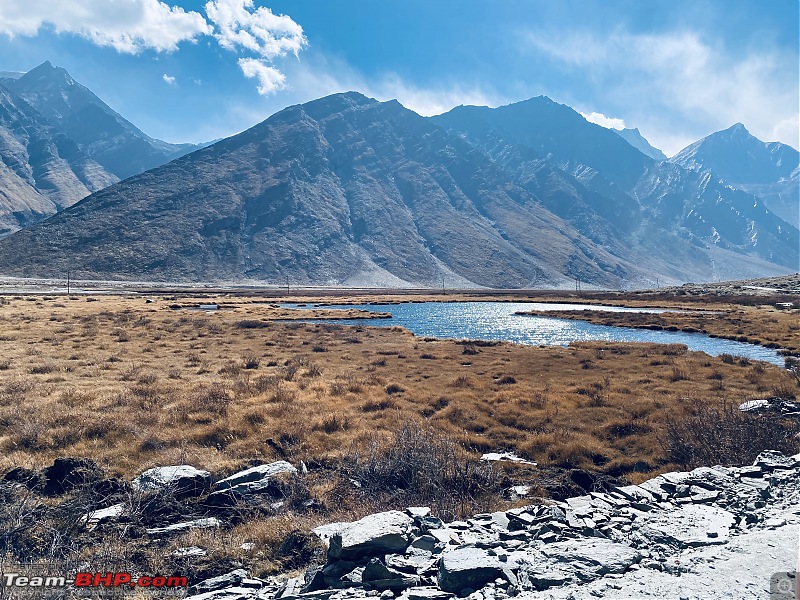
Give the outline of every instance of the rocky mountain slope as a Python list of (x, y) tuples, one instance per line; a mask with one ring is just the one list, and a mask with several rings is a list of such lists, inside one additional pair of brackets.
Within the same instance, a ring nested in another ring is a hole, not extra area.
[(73, 204), (82, 198), (118, 180), (84, 153), (75, 142), (51, 124), (24, 100), (0, 84), (0, 237), (46, 217)]
[(5, 274), (32, 275), (63, 271), (67, 263), (85, 276), (138, 279), (291, 281), (301, 283), (375, 285), (438, 285), (444, 275), (450, 284), (518, 287), (572, 284), (572, 276), (597, 285), (617, 287), (643, 276), (635, 266), (598, 246), (548, 209), (479, 150), (394, 101), (382, 103), (348, 92), (286, 109), (248, 131), (99, 192), (41, 225), (0, 242), (0, 267)]
[(72, 140), (90, 157), (119, 179), (123, 179), (161, 165), (200, 147), (192, 144), (172, 144), (149, 137), (113, 110), (88, 89), (74, 80), (64, 69), (45, 62), (17, 79), (5, 79), (4, 85), (21, 97)]
[[(499, 108), (461, 107), (427, 120), (393, 102), (380, 103), (350, 92), (286, 109), (247, 131), (109, 188), (43, 225), (0, 244), (0, 270), (4, 275), (47, 277), (73, 267), (87, 278), (191, 281), (286, 282), (320, 285), (438, 286), (444, 277), (450, 286), (529, 287), (572, 286), (576, 280), (603, 287), (641, 287), (656, 283), (738, 279), (797, 271), (800, 232), (765, 208), (759, 199), (727, 185), (710, 173), (647, 157), (615, 132), (590, 123), (573, 110), (543, 97)], [(71, 110), (85, 102), (90, 114), (102, 109), (63, 71), (45, 64), (16, 81), (28, 88), (45, 90), (32, 95), (56, 113), (62, 110), (51, 92), (61, 88)], [(88, 150), (106, 158), (104, 147), (82, 137)]]
[(763, 142), (748, 132), (744, 125), (737, 123), (730, 128), (710, 135), (682, 150), (669, 160), (687, 169), (704, 171), (708, 170), (736, 188), (757, 196), (776, 214), (796, 227), (800, 225), (800, 153), (790, 146), (777, 142)]
[[(541, 159), (570, 176), (596, 195), (595, 199), (582, 208), (581, 216), (601, 230), (613, 231), (621, 225), (630, 228), (622, 238), (616, 233), (614, 237), (632, 248), (629, 258), (657, 273), (669, 273), (691, 279), (690, 271), (700, 272), (706, 267), (704, 280), (733, 277), (748, 270), (748, 259), (760, 259), (791, 270), (797, 270), (799, 231), (770, 212), (758, 198), (739, 190), (735, 190), (707, 172), (687, 170), (677, 164), (657, 161), (639, 151), (612, 131), (588, 122), (578, 113), (545, 97), (538, 98), (498, 108), (463, 106), (431, 119), (465, 138), (477, 148), (489, 154), (518, 180), (525, 181), (527, 172), (536, 169)], [(527, 188), (543, 199), (551, 194), (551, 190), (532, 180)], [(754, 277), (763, 264), (750, 271)], [(587, 227), (576, 223), (583, 233)]]
[(660, 150), (652, 146), (641, 134), (637, 128), (626, 128), (622, 130), (612, 130), (629, 143), (644, 154), (656, 160), (661, 161), (667, 159), (666, 155)]

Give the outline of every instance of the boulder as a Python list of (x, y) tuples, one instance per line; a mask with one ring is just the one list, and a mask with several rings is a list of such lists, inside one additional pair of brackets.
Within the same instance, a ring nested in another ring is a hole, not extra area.
[(132, 481), (134, 487), (142, 491), (157, 491), (168, 492), (180, 497), (198, 496), (208, 490), (211, 480), (210, 472), (198, 469), (189, 465), (176, 465), (172, 466), (156, 467), (145, 471)]
[(57, 458), (52, 465), (44, 470), (45, 485), (42, 492), (47, 495), (60, 495), (80, 485), (96, 482), (102, 478), (103, 471), (93, 460), (81, 458)]
[(726, 543), (730, 536), (730, 531), (736, 521), (733, 514), (717, 506), (701, 504), (688, 504), (679, 509), (649, 513), (635, 521), (635, 526), (645, 539), (657, 539), (658, 543), (665, 544), (677, 548), (683, 548)]
[(163, 527), (153, 528), (146, 529), (146, 533), (153, 537), (159, 537), (183, 533), (192, 529), (215, 528), (220, 527), (221, 523), (217, 518), (209, 517), (174, 524)]
[(85, 514), (80, 518), (79, 522), (90, 527), (109, 521), (114, 520), (122, 516), (127, 512), (127, 506), (123, 503), (119, 503), (102, 509), (91, 511)]
[(465, 589), (479, 589), (488, 583), (501, 578), (516, 584), (516, 580), (511, 572), (497, 557), (492, 555), (486, 550), (475, 547), (463, 546), (443, 554), (439, 562), (438, 582), (441, 590), (458, 594)]
[(232, 489), (238, 486), (270, 479), (281, 473), (286, 473), (297, 474), (297, 469), (286, 461), (277, 461), (272, 463), (255, 466), (236, 473), (224, 479), (217, 481), (213, 486), (214, 491)]
[(374, 558), (369, 561), (361, 574), (361, 579), (363, 583), (374, 589), (381, 590), (399, 590), (404, 589), (418, 585), (420, 581), (419, 577), (404, 573), (386, 566), (376, 558)]
[(398, 511), (388, 511), (367, 516), (355, 522), (344, 524), (342, 529), (332, 535), (329, 541), (328, 560), (351, 560), (394, 553), (403, 553), (414, 536), (413, 519), (405, 513)]
[(230, 506), (243, 499), (253, 496), (265, 494), (280, 495), (281, 489), (275, 476), (285, 473), (297, 474), (296, 468), (286, 461), (277, 461), (272, 463), (260, 465), (238, 472), (231, 476), (216, 482), (213, 486), (213, 491), (208, 498), (208, 503), (213, 506)]
[(226, 574), (206, 579), (190, 587), (188, 590), (189, 595), (201, 594), (226, 588), (235, 587), (239, 585), (244, 579), (248, 577), (248, 573), (243, 569), (237, 569)]
[(622, 574), (632, 565), (637, 564), (643, 556), (636, 550), (626, 545), (599, 538), (569, 540), (550, 544), (542, 548), (538, 556), (527, 559), (520, 564), (520, 578), (530, 586), (538, 590), (542, 590), (569, 582), (587, 582), (609, 574)]
[(764, 471), (770, 472), (775, 470), (784, 469), (791, 469), (795, 467), (795, 462), (792, 457), (788, 457), (777, 451), (772, 450), (768, 450), (760, 453), (752, 465), (759, 467)]

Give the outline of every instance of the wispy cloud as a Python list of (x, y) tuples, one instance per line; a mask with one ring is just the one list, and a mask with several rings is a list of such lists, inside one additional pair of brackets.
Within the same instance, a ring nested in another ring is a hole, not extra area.
[(43, 26), (52, 26), (56, 32), (77, 34), (100, 46), (112, 47), (120, 52), (136, 54), (146, 49), (161, 51), (175, 51), (181, 42), (196, 40), (199, 36), (208, 35), (212, 30), (204, 17), (196, 12), (170, 6), (158, 0), (74, 0), (1, 0), (0, 5), (0, 32), (12, 37), (16, 35), (35, 36)]
[(459, 82), (442, 81), (430, 86), (416, 85), (394, 73), (388, 72), (372, 77), (367, 77), (344, 60), (334, 57), (314, 53), (301, 62), (293, 64), (288, 71), (293, 99), (299, 103), (322, 96), (345, 91), (358, 91), (382, 101), (395, 99), (408, 108), (424, 116), (440, 114), (462, 104), (498, 106), (507, 102), (506, 98), (488, 86), (470, 85)]
[(620, 130), (625, 129), (626, 125), (623, 119), (610, 117), (597, 112), (592, 112), (588, 114), (581, 112), (580, 114), (588, 121), (599, 125), (606, 128)]
[(701, 134), (724, 128), (738, 121), (744, 122), (755, 135), (766, 140), (778, 140), (798, 146), (798, 59), (796, 54), (783, 55), (772, 49), (754, 49), (743, 55), (734, 55), (715, 40), (712, 33), (688, 30), (642, 34), (620, 30), (604, 35), (589, 31), (566, 33), (562, 32), (528, 31), (523, 42), (528, 48), (581, 72), (597, 92), (595, 99), (602, 96), (609, 106), (624, 107), (625, 120), (647, 130), (655, 143), (669, 153), (696, 139), (699, 127), (712, 127)]
[(176, 81), (176, 78), (165, 73), (165, 74), (162, 75), (162, 79), (169, 85), (175, 85)]

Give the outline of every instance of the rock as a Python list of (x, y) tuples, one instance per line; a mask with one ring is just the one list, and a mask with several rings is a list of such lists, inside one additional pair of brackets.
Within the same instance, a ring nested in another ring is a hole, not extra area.
[(163, 527), (146, 529), (146, 533), (151, 536), (158, 537), (182, 533), (191, 529), (204, 528), (213, 528), (220, 527), (221, 523), (217, 518), (209, 517), (170, 525)]
[(22, 485), (31, 490), (41, 489), (46, 484), (46, 478), (42, 473), (21, 467), (15, 467), (4, 474), (2, 480), (6, 482), (15, 483)]
[(433, 587), (415, 587), (407, 590), (397, 599), (400, 600), (448, 600), (453, 597), (453, 594)]
[(765, 451), (760, 453), (752, 465), (759, 467), (764, 471), (770, 472), (779, 469), (790, 469), (794, 468), (794, 459), (790, 457), (786, 457), (781, 453), (777, 451)]
[(336, 534), (341, 532), (346, 527), (350, 525), (350, 522), (335, 522), (333, 523), (325, 524), (312, 529), (312, 531), (322, 542), (327, 547), (329, 547), (330, 539)]
[(465, 546), (444, 553), (440, 560), (438, 578), (439, 587), (446, 592), (460, 593), (463, 589), (468, 588), (478, 589), (498, 578), (507, 579), (510, 583), (515, 584), (516, 579), (511, 572), (496, 556), (492, 556), (485, 550), (478, 548)]
[(510, 452), (504, 452), (502, 453), (486, 453), (481, 456), (481, 460), (489, 462), (511, 462), (533, 466), (537, 466), (537, 463), (521, 458)]
[(188, 590), (188, 594), (199, 594), (219, 590), (228, 587), (234, 587), (239, 585), (248, 575), (247, 571), (243, 569), (237, 569), (226, 574), (204, 580), (192, 586)]
[(287, 473), (296, 474), (298, 470), (286, 461), (277, 461), (272, 463), (255, 466), (236, 473), (224, 479), (218, 481), (212, 486), (215, 491), (219, 490), (232, 489), (240, 485), (269, 479), (281, 473)]
[(52, 465), (44, 470), (45, 485), (42, 491), (47, 495), (60, 495), (80, 485), (96, 482), (102, 478), (104, 472), (93, 460), (81, 458), (57, 458)]
[(419, 584), (419, 577), (409, 575), (387, 567), (376, 558), (372, 558), (366, 566), (361, 574), (361, 578), (362, 582), (372, 588), (379, 590), (384, 590), (388, 589), (397, 590), (405, 589)]
[(207, 551), (201, 547), (195, 546), (186, 547), (178, 548), (171, 553), (171, 556), (181, 558), (199, 557), (207, 555)]
[(238, 472), (231, 476), (216, 482), (213, 486), (214, 491), (208, 496), (208, 503), (213, 506), (230, 506), (241, 500), (255, 495), (266, 494), (279, 495), (281, 490), (277, 483), (276, 476), (284, 473), (297, 474), (296, 468), (286, 461), (277, 461), (272, 463), (260, 465)]
[(523, 562), (520, 567), (520, 578), (529, 582), (535, 589), (542, 590), (571, 581), (587, 582), (608, 574), (620, 574), (625, 572), (630, 566), (639, 562), (643, 556), (636, 550), (626, 545), (602, 539), (594, 538), (582, 540), (569, 540), (550, 544), (542, 548), (538, 560)]
[(144, 491), (158, 491), (171, 493), (178, 497), (191, 497), (201, 495), (209, 489), (211, 477), (209, 472), (197, 469), (189, 465), (176, 465), (172, 466), (157, 467), (147, 470), (134, 479), (132, 483), (135, 488)]
[(195, 595), (187, 596), (184, 600), (249, 600), (256, 597), (257, 592), (254, 588), (236, 587), (221, 589)]
[(116, 519), (125, 514), (126, 512), (126, 505), (123, 503), (119, 503), (102, 509), (91, 511), (83, 515), (78, 521), (82, 524), (87, 525), (92, 527), (104, 522)]
[(358, 521), (347, 524), (329, 539), (328, 558), (349, 560), (386, 554), (391, 553), (404, 552), (412, 539), (413, 519), (401, 511), (388, 511), (367, 516)]
[[(714, 544), (722, 544), (728, 541), (731, 529), (736, 521), (733, 514), (719, 507), (700, 504), (689, 504), (678, 510), (674, 510), (654, 512), (635, 520), (635, 528), (643, 534), (645, 538), (650, 538), (662, 543), (678, 548), (683, 548)], [(714, 537), (708, 535), (708, 532), (716, 533)]]

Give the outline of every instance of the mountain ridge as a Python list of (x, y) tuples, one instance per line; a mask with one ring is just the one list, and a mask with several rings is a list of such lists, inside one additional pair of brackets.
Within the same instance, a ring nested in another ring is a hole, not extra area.
[(150, 137), (111, 108), (90, 90), (76, 81), (65, 69), (53, 66), (48, 60), (15, 80), (6, 80), (6, 87), (21, 97), (75, 142), (86, 154), (120, 179), (146, 171), (196, 149), (201, 146), (190, 144), (172, 144)]
[(394, 101), (381, 103), (350, 91), (288, 108), (238, 135), (103, 190), (42, 224), (0, 241), (0, 267), (8, 274), (40, 271), (36, 257), (48, 254), (60, 257), (46, 266), (57, 272), (69, 263), (91, 275), (179, 279), (251, 279), (342, 284), (379, 279), (437, 286), (442, 275), (452, 274), (473, 284), (499, 288), (568, 284), (573, 276), (601, 285), (616, 286), (637, 275), (637, 268), (611, 255), (576, 232), (571, 226), (548, 211), (480, 152)]
[(688, 146), (672, 157), (670, 161), (690, 170), (708, 170), (731, 186), (761, 198), (770, 209), (782, 218), (796, 227), (800, 226), (800, 152), (788, 145), (777, 142), (763, 142), (751, 134), (742, 123), (737, 123), (727, 129), (713, 133)]

